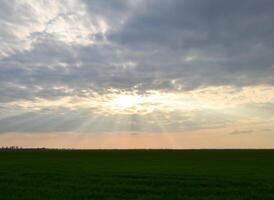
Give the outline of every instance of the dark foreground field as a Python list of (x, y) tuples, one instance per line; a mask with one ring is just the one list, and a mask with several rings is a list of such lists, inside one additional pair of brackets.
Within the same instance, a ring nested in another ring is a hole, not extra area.
[(208, 150), (166, 151), (162, 150), (138, 151), (128, 151), (18, 151), (0, 152), (0, 199), (96, 199), (181, 199), (210, 200), (230, 200), (247, 199), (274, 200), (274, 151), (268, 150)]

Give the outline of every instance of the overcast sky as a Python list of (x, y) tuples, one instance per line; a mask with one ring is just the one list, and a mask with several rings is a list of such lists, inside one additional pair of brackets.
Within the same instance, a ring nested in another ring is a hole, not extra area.
[(47, 1), (37, 0), (1, 0), (0, 13), (0, 146), (14, 145), (33, 147), (41, 146), (52, 147), (96, 148), (243, 148), (247, 147), (274, 148), (274, 0), (244, 0), (238, 1), (216, 0), (66, 0)]

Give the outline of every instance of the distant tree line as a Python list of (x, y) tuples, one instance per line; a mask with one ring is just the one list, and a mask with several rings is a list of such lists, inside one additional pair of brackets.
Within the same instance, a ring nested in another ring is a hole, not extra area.
[(13, 150), (22, 149), (22, 147), (16, 146), (3, 146), (1, 147), (0, 148), (2, 150)]
[(34, 150), (45, 151), (49, 151), (54, 150), (54, 151), (58, 150), (59, 151), (70, 150), (74, 150), (76, 149), (66, 148), (52, 148), (38, 147), (34, 147), (30, 148), (29, 146), (29, 148), (17, 146), (1, 146), (0, 149), (0, 151), (10, 151), (25, 150)]

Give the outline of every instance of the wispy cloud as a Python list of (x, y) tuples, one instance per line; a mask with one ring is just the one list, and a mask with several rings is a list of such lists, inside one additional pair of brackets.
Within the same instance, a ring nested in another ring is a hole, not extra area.
[(235, 130), (229, 133), (232, 135), (246, 134), (251, 134), (255, 132), (252, 130)]

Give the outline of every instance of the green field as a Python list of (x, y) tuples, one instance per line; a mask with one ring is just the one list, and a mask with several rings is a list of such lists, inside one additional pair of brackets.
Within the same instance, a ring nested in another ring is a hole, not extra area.
[(180, 199), (215, 200), (230, 200), (247, 199), (274, 200), (274, 150), (268, 150), (146, 150), (111, 150), (59, 151), (41, 151), (19, 150), (17, 151), (0, 151), (0, 199), (80, 199)]

